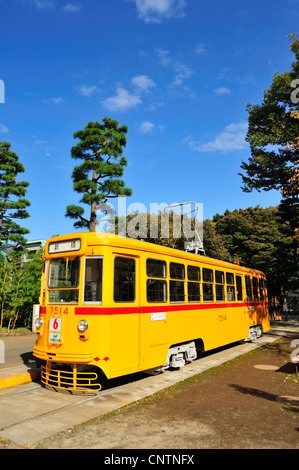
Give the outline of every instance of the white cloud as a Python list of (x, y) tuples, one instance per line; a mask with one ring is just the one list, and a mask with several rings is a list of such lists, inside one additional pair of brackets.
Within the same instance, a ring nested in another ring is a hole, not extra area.
[(145, 75), (137, 75), (133, 77), (131, 81), (133, 85), (134, 85), (141, 90), (139, 91), (144, 91), (148, 90), (148, 89), (156, 86), (155, 82), (152, 79)]
[(63, 9), (64, 11), (69, 12), (71, 13), (80, 11), (80, 7), (76, 6), (72, 4), (68, 4), (63, 7)]
[(215, 139), (205, 143), (199, 141), (195, 141), (192, 136), (189, 136), (184, 139), (184, 142), (188, 144), (193, 150), (200, 152), (218, 152), (216, 151), (225, 152), (239, 150), (246, 148), (247, 144), (245, 140), (246, 135), (248, 127), (247, 122), (241, 122), (239, 123), (233, 123), (225, 127), (225, 129), (217, 135), (216, 135)]
[(152, 132), (155, 126), (152, 122), (146, 121), (144, 121), (140, 126), (139, 131), (143, 134), (147, 134)]
[(214, 88), (214, 92), (218, 95), (226, 95), (231, 93), (231, 90), (229, 88), (225, 87), (219, 87), (215, 89)]
[(143, 19), (147, 23), (161, 23), (165, 19), (177, 18), (181, 18), (185, 16), (184, 9), (186, 2), (185, 0), (130, 0), (135, 2), (137, 9), (138, 14), (138, 18)]
[(42, 0), (34, 0), (34, 4), (36, 5), (38, 9), (42, 9), (46, 8), (53, 7), (53, 3), (52, 1)]
[(145, 93), (150, 89), (156, 86), (156, 84), (151, 78), (146, 75), (136, 75), (131, 79), (131, 83), (134, 88), (133, 93), (122, 87), (118, 87), (116, 90), (115, 95), (108, 98), (102, 102), (103, 106), (107, 109), (111, 111), (117, 111), (124, 112), (134, 107), (143, 102), (141, 98), (143, 93)]
[(83, 96), (88, 97), (90, 97), (96, 93), (98, 93), (100, 90), (97, 86), (93, 85), (80, 85), (82, 86), (77, 86), (75, 87), (78, 93)]
[(241, 76), (236, 77), (237, 80), (240, 84), (245, 85), (249, 84), (250, 83), (254, 82), (255, 78), (253, 75), (245, 74), (244, 75), (240, 77)]
[(55, 98), (50, 98), (50, 102), (51, 101), (55, 104), (59, 104), (63, 102), (64, 101), (62, 97), (57, 97)]
[(176, 62), (173, 66), (176, 73), (173, 81), (170, 85), (178, 86), (182, 85), (184, 81), (190, 77), (193, 73), (193, 71), (186, 65), (182, 63), (178, 62)]
[(1, 124), (0, 125), (0, 133), (3, 133), (4, 134), (9, 132), (9, 130), (5, 125)]
[[(42, 10), (41, 9), (51, 8), (54, 7), (54, 2), (51, 0), (25, 0), (29, 3), (27, 4), (35, 5), (38, 9)], [(69, 12), (71, 13), (80, 11), (80, 7), (77, 6), (70, 3), (68, 3), (61, 9), (64, 11)]]
[(161, 65), (166, 66), (170, 65), (172, 61), (171, 60), (169, 56), (170, 52), (167, 50), (161, 48), (157, 48), (155, 51), (157, 54), (160, 61)]
[(127, 90), (119, 86), (116, 91), (116, 95), (109, 98), (103, 101), (103, 106), (110, 111), (118, 111), (123, 112), (135, 107), (138, 104), (142, 102), (139, 96), (135, 94), (132, 94)]
[(55, 97), (51, 98), (42, 100), (45, 102), (48, 102), (56, 104), (60, 104), (64, 102), (63, 98), (61, 97)]
[(42, 149), (45, 153), (46, 158), (47, 157), (51, 156), (50, 150), (48, 145), (48, 141), (46, 140), (38, 139), (33, 143), (36, 145), (42, 147)]
[(173, 80), (170, 84), (171, 87), (175, 86), (179, 86), (183, 84), (185, 80), (189, 78), (193, 73), (190, 67), (180, 61), (176, 61), (171, 58), (169, 51), (158, 47), (155, 51), (157, 55), (162, 66), (169, 67), (173, 69), (175, 74)]
[(198, 55), (204, 54), (206, 52), (206, 48), (205, 48), (204, 44), (198, 44), (195, 49), (195, 53)]

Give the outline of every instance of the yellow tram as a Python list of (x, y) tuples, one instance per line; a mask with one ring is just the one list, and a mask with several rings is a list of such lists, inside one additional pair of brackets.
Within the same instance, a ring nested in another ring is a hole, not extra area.
[(207, 351), (240, 340), (254, 340), (270, 328), (265, 277), (263, 273), (237, 265), (141, 241), (95, 232), (86, 232), (54, 237), (46, 242), (40, 300), (40, 314), (36, 321), (37, 341), (33, 353), (41, 364), (42, 383), (55, 388), (73, 390), (100, 390), (103, 375), (108, 379), (140, 371), (156, 373), (168, 368), (180, 367), (196, 358), (200, 352)]

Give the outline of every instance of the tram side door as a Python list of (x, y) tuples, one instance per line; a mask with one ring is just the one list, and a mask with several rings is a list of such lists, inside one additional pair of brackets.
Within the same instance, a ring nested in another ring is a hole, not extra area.
[(140, 272), (140, 261), (139, 257), (125, 255), (115, 254), (114, 259), (113, 286), (113, 311), (115, 308), (115, 314), (111, 315), (111, 370), (112, 374), (125, 373), (129, 373), (140, 365), (140, 316), (139, 312), (140, 298), (139, 274)]

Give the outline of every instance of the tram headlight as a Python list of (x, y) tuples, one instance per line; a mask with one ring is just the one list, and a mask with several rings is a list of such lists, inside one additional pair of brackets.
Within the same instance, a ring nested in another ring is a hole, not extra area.
[(78, 330), (81, 332), (83, 332), (87, 330), (88, 326), (88, 322), (85, 320), (80, 320), (78, 324)]
[(41, 317), (37, 317), (35, 321), (35, 328), (37, 329), (41, 328), (41, 327), (43, 324), (43, 319)]

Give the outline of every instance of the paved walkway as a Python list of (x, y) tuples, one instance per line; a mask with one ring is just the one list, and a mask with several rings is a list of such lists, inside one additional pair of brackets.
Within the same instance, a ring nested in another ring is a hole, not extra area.
[[(140, 380), (126, 382), (124, 386), (114, 387), (104, 391), (98, 395), (89, 397), (72, 396), (58, 393), (42, 388), (37, 384), (23, 385), (6, 390), (16, 381), (23, 383), (34, 380), (34, 374), (39, 372), (31, 367), (30, 371), (27, 365), (18, 365), (9, 369), (0, 368), (0, 378), (3, 388), (0, 392), (2, 411), (1, 415), (5, 422), (1, 423), (2, 430), (0, 436), (22, 445), (32, 444), (61, 431), (143, 399), (188, 378), (276, 340), (284, 336), (298, 332), (299, 339), (299, 322), (281, 322), (273, 325), (270, 331), (253, 343), (238, 344), (206, 355), (198, 360), (176, 371), (166, 371), (158, 376), (146, 376)], [(22, 400), (15, 401), (15, 395), (21, 393)], [(9, 415), (4, 411), (10, 409)]]
[[(183, 377), (179, 380), (184, 380), (184, 379), (202, 371), (215, 366), (247, 352), (277, 339), (290, 333), (298, 332), (299, 339), (299, 321), (295, 320), (285, 322), (274, 322), (271, 325), (271, 330), (262, 337), (252, 343), (246, 343), (235, 346), (232, 351), (226, 350), (209, 354), (194, 363), (189, 364), (185, 366), (174, 374)], [(27, 359), (21, 364), (13, 366), (0, 368), (0, 389), (31, 382), (38, 378), (40, 370), (36, 368), (35, 363), (28, 356), (28, 352), (24, 351), (27, 355)], [(29, 341), (25, 335), (22, 340)], [(19, 358), (16, 358), (15, 364), (19, 362)], [(166, 377), (166, 372), (160, 377)], [(169, 374), (173, 377), (173, 371)], [(31, 343), (34, 344), (34, 338)]]

